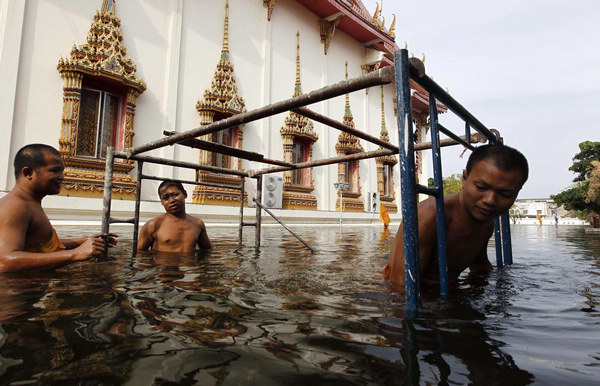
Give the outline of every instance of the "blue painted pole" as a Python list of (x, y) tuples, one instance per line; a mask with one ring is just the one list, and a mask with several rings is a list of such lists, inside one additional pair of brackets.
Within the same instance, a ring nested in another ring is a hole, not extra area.
[(401, 187), (402, 217), (403, 225), (405, 272), (405, 283), (406, 309), (411, 310), (416, 310), (421, 308), (419, 261), (418, 234), (417, 201), (415, 169), (414, 145), (409, 74), (409, 67), (408, 50), (402, 49), (394, 52), (395, 72), (395, 82), (397, 97), (397, 109), (398, 113), (397, 124), (398, 128)]
[(430, 94), (429, 99), (430, 129), (431, 136), (434, 182), (437, 190), (436, 201), (437, 244), (439, 265), (440, 294), (443, 299), (449, 296), (448, 272), (447, 263), (446, 233), (443, 188), (443, 180), (441, 162), (441, 154), (436, 100), (434, 96)]
[(501, 217), (502, 231), (502, 242), (504, 258), (504, 265), (510, 265), (513, 263), (512, 250), (511, 236), (510, 231), (510, 226), (509, 213), (505, 212)]
[(500, 222), (499, 218), (495, 218), (494, 221), (495, 246), (496, 254), (496, 260), (497, 268), (502, 268), (503, 266), (502, 251), (502, 241), (500, 229)]

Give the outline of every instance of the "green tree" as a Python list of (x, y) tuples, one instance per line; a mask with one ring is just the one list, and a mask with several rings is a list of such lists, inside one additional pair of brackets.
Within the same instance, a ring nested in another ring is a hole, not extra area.
[(568, 169), (578, 174), (573, 181), (576, 182), (584, 181), (589, 178), (592, 168), (592, 162), (600, 160), (600, 142), (585, 141), (579, 144), (580, 152), (573, 157), (573, 165)]
[(600, 205), (600, 161), (593, 161), (590, 170), (589, 183), (589, 188), (586, 197), (586, 203), (594, 203)]
[(576, 212), (579, 218), (585, 218), (591, 213), (600, 213), (600, 194), (598, 193), (600, 177), (600, 171), (595, 170), (600, 168), (598, 161), (600, 161), (600, 142), (585, 141), (579, 144), (580, 152), (573, 157), (573, 165), (568, 169), (578, 174), (573, 180), (574, 184), (570, 187), (555, 195), (551, 195), (551, 197), (557, 205), (564, 205), (565, 209)]
[[(447, 177), (443, 177), (443, 187), (444, 195), (451, 195), (460, 192), (462, 185), (462, 173), (457, 173)], [(428, 182), (428, 187), (434, 187), (434, 179), (429, 177)]]

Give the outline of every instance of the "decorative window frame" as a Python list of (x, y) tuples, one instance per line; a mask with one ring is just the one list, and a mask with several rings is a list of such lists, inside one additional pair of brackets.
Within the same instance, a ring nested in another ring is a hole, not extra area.
[[(318, 135), (314, 130), (313, 122), (307, 118), (292, 111), (290, 111), (288, 116), (284, 119), (284, 126), (281, 127), (280, 132), (283, 142), (283, 157), (285, 162), (293, 163), (293, 147), (295, 141), (302, 141), (306, 143), (306, 147), (307, 157), (306, 162), (311, 162), (313, 158), (313, 145), (318, 139)], [(297, 185), (292, 183), (292, 178), (293, 170), (284, 171), (284, 183), (283, 202), (282, 204), (284, 209), (294, 209), (317, 210), (317, 202), (316, 197), (311, 193), (314, 189), (314, 184), (312, 168), (307, 168), (302, 171), (304, 175), (303, 180), (309, 184)], [(294, 97), (302, 95), (300, 76), (300, 54), (299, 31), (297, 37), (296, 74)]]
[[(221, 54), (210, 88), (204, 91), (203, 99), (197, 102), (196, 109), (200, 116), (200, 125), (207, 125), (219, 120), (238, 114), (246, 112), (245, 101), (238, 93), (234, 68), (230, 58), (228, 43), (229, 9), (229, 3), (227, 0), (224, 23), (224, 36)], [(198, 171), (198, 181), (216, 183), (223, 185), (230, 185), (232, 188), (201, 185), (194, 188), (192, 202), (213, 205), (240, 206), (240, 177), (205, 171)], [(243, 141), (243, 125), (230, 128), (233, 148), (242, 149)], [(200, 150), (199, 162), (203, 165), (213, 165), (213, 160), (218, 154), (205, 150)], [(229, 157), (229, 169), (242, 170), (242, 158), (222, 155), (224, 157)], [(214, 133), (202, 136), (202, 140), (209, 142), (216, 142), (217, 135)], [(248, 200), (244, 191), (244, 201)]]
[[(66, 166), (62, 194), (68, 194), (90, 196), (100, 196), (103, 191), (105, 161), (100, 158), (81, 157), (76, 155), (76, 151), (82, 92), (85, 83), (89, 81), (96, 85), (106, 85), (105, 92), (119, 87), (122, 91), (124, 111), (118, 131), (115, 145), (118, 151), (132, 146), (134, 134), (134, 121), (137, 97), (146, 90), (146, 83), (136, 75), (136, 66), (132, 59), (126, 56), (126, 49), (123, 43), (123, 35), (120, 29), (121, 22), (115, 12), (114, 2), (105, 0), (102, 9), (96, 13), (87, 37), (87, 43), (77, 46), (73, 45), (69, 59), (60, 58), (57, 68), (63, 80), (63, 109), (59, 150)], [(134, 166), (132, 161), (115, 160), (114, 193), (117, 197), (122, 196), (133, 197), (135, 193), (135, 179), (128, 175)]]

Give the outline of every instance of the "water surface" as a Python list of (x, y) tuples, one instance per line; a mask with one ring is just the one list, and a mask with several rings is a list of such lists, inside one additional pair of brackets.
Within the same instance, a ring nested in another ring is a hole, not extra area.
[[(495, 385), (546, 384), (596, 384), (600, 373), (599, 301), (600, 297), (600, 234), (585, 233), (583, 227), (512, 226), (514, 265), (461, 285), (446, 302), (425, 294), (422, 313), (407, 319), (402, 294), (394, 292), (378, 273), (386, 263), (392, 236), (377, 227), (345, 227), (341, 238), (337, 227), (293, 228), (319, 251), (313, 254), (281, 228), (263, 228), (263, 251), (255, 253), (253, 232), (245, 230), (244, 247), (238, 251), (237, 228), (209, 228), (214, 250), (198, 257), (145, 253), (131, 259), (131, 229), (117, 228), (121, 241), (106, 260), (78, 263), (50, 272), (0, 274), (0, 384), (201, 384), (206, 385), (229, 384), (293, 385), (320, 384), (470, 384)], [(94, 233), (98, 230), (65, 227), (57, 228), (62, 238)], [(493, 246), (490, 242), (489, 256), (495, 261)]]

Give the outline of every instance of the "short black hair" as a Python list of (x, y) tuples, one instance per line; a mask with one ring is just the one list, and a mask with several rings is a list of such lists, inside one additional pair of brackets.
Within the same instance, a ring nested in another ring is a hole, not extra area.
[(46, 166), (45, 154), (51, 154), (61, 157), (60, 153), (54, 147), (43, 144), (36, 143), (32, 144), (26, 145), (17, 152), (14, 159), (14, 170), (15, 178), (18, 179), (24, 167), (29, 167), (36, 170), (43, 166)]
[(177, 181), (173, 181), (168, 180), (161, 182), (161, 183), (158, 188), (158, 194), (160, 199), (160, 192), (163, 188), (167, 188), (173, 186), (178, 188), (182, 193), (187, 194), (186, 190), (184, 188), (181, 182)]
[(529, 169), (526, 157), (519, 151), (511, 147), (500, 144), (489, 144), (477, 147), (471, 154), (466, 165), (466, 171), (468, 175), (476, 163), (486, 160), (489, 160), (498, 168), (505, 171), (518, 170), (523, 174), (523, 184), (527, 181)]

